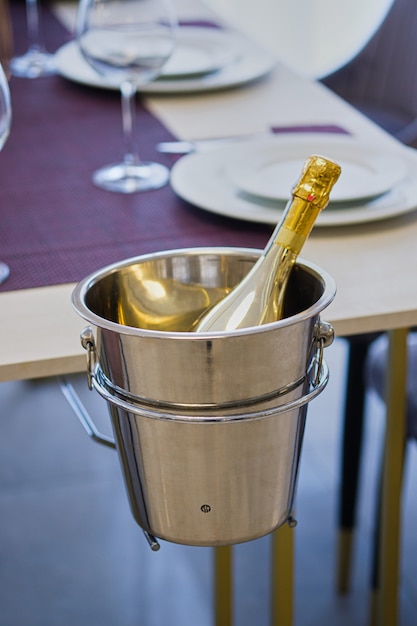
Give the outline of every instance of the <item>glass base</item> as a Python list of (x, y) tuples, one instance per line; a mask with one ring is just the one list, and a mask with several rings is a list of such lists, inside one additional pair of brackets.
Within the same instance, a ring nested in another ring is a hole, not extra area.
[(169, 169), (162, 164), (150, 162), (135, 164), (129, 164), (123, 163), (106, 166), (96, 171), (93, 175), (93, 181), (96, 186), (109, 191), (123, 193), (127, 194), (159, 188), (167, 184), (169, 177)]
[(56, 74), (56, 68), (54, 55), (44, 51), (36, 49), (29, 49), (23, 56), (12, 58), (10, 62), (10, 69), (13, 76), (24, 78), (34, 78)]
[(0, 262), (0, 284), (1, 284), (6, 281), (9, 276), (10, 272), (8, 265), (3, 262)]

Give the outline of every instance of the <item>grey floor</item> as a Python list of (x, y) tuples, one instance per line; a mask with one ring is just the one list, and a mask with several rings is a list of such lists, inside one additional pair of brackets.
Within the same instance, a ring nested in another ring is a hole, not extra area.
[[(61, 394), (54, 379), (34, 382), (0, 383), (0, 626), (212, 626), (212, 549), (194, 548), (164, 543), (158, 553), (151, 552), (129, 511), (115, 452), (90, 441)], [(348, 596), (338, 597), (334, 587), (336, 522), (341, 411), (346, 354), (346, 346), (341, 339), (325, 350), (332, 378), (325, 392), (310, 404), (301, 463), (296, 507), (297, 511), (295, 582), (296, 626), (360, 626), (367, 623), (369, 565), (376, 474), (384, 423), (382, 408), (375, 398), (369, 397), (365, 451), (352, 589)], [(235, 547), (235, 626), (268, 626), (269, 578), (269, 537)], [(417, 498), (415, 494), (417, 475), (417, 448), (411, 444), (408, 449), (404, 497), (401, 597), (401, 626), (415, 626), (417, 622)], [(94, 392), (87, 392), (84, 375), (74, 378), (91, 413), (110, 431), (106, 408)]]

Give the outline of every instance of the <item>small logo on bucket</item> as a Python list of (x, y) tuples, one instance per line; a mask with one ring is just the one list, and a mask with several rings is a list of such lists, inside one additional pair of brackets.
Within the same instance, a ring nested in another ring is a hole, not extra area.
[(209, 513), (211, 510), (211, 506), (207, 504), (203, 504), (200, 508), (203, 513)]

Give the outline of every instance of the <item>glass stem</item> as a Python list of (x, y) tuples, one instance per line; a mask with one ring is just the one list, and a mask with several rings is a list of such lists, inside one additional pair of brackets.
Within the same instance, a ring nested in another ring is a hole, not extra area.
[(38, 51), (42, 50), (42, 46), (40, 40), (40, 32), (39, 11), (38, 7), (37, 0), (26, 0), (27, 28), (28, 41), (30, 50)]
[(121, 84), (120, 88), (122, 99), (122, 122), (125, 150), (124, 162), (126, 165), (130, 165), (139, 163), (139, 157), (134, 147), (135, 125), (135, 101), (136, 87), (131, 81), (126, 81)]

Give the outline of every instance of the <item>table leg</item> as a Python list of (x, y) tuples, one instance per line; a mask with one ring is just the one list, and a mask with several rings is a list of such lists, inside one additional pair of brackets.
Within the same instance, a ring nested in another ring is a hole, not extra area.
[(294, 553), (294, 529), (287, 524), (284, 524), (272, 534), (272, 545), (271, 554), (272, 558), (271, 577), (271, 626), (292, 626), (293, 622), (293, 585), (294, 567), (293, 563)]
[(215, 607), (215, 626), (232, 626), (233, 622), (233, 561), (232, 546), (223, 546), (214, 548), (214, 568), (215, 572), (214, 581)]
[(378, 626), (396, 626), (398, 622), (398, 596), (400, 553), (401, 519), (401, 501), (403, 468), (405, 447), (407, 355), (407, 329), (400, 329), (389, 332), (389, 338), (390, 344), (386, 391), (386, 431), (382, 491), (381, 524), (379, 574), (379, 590), (377, 600), (377, 620)]

